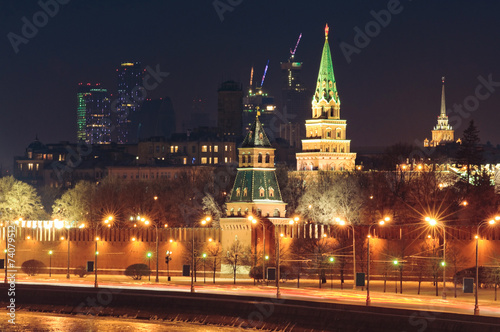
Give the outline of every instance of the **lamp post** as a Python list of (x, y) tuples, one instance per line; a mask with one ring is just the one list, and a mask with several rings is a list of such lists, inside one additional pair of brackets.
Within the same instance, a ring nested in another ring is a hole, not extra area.
[[(262, 264), (262, 281), (263, 283), (266, 279), (265, 266), (265, 256), (266, 258), (265, 251), (265, 243), (266, 237), (265, 239), (266, 232), (265, 225), (264, 221), (259, 220), (259, 221), (256, 219), (251, 215), (247, 217), (252, 223), (253, 224), (257, 224), (258, 221), (262, 226), (263, 245)], [(256, 254), (257, 252), (257, 248), (255, 248)]]
[(280, 237), (284, 236), (282, 235), (284, 234), (277, 234), (277, 229), (275, 225), (276, 246), (276, 263), (277, 267), (276, 272), (276, 297), (279, 299), (281, 297), (279, 281), (280, 281)]
[(476, 237), (475, 235), (476, 243), (476, 275), (475, 294), (475, 298), (474, 315), (479, 315), (478, 296), (479, 273), (478, 270), (478, 249), (479, 235), (479, 231), (481, 226), (486, 224), (493, 225), (497, 222), (496, 221), (500, 220), (500, 216), (497, 216), (493, 219), (488, 221), (484, 221), (479, 224), (477, 228)]
[(371, 303), (370, 294), (370, 247), (371, 231), (371, 227), (378, 224), (379, 225), (384, 225), (386, 221), (390, 221), (390, 217), (387, 217), (382, 220), (381, 219), (378, 223), (374, 223), (369, 226), (367, 240), (367, 288), (366, 286), (367, 293), (366, 304), (368, 307)]
[(170, 273), (169, 272), (169, 263), (172, 258), (171, 257), (171, 256), (173, 252), (169, 251), (167, 251), (166, 254), (167, 273), (167, 277), (168, 281), (171, 281)]
[(51, 277), (51, 259), (53, 252), (52, 250), (49, 250), (48, 255), (49, 253), (49, 277)]
[(336, 218), (335, 220), (338, 224), (342, 226), (346, 225), (352, 228), (353, 236), (353, 280), (354, 284), (353, 285), (353, 289), (356, 290), (356, 253), (355, 248), (356, 250), (355, 243), (355, 229), (351, 222), (348, 223), (345, 221), (339, 218)]
[(206, 264), (205, 266), (207, 254), (205, 253), (202, 254), (203, 259), (203, 263), (204, 271), (203, 275), (204, 277), (204, 283), (206, 283)]
[(331, 265), (331, 289), (333, 289), (333, 275), (334, 273), (333, 268), (334, 270), (334, 266), (333, 264), (335, 260), (334, 257), (330, 257), (329, 260), (329, 261)]
[[(192, 235), (192, 253), (191, 272), (191, 293), (193, 293), (195, 292), (194, 283), (194, 272), (195, 274), (194, 267), (195, 261), (194, 244), (195, 238), (194, 233), (195, 227), (191, 227)], [(206, 217), (205, 219), (201, 220), (201, 224), (204, 226), (205, 225), (209, 222), (211, 221), (211, 217)]]
[(151, 279), (150, 277), (151, 271), (150, 269), (151, 265), (151, 259), (152, 253), (150, 252), (148, 252), (147, 255), (149, 263), (149, 270), (148, 281), (152, 280)]
[[(443, 224), (439, 226), (441, 226), (443, 230), (443, 260), (441, 264), (443, 268), (443, 281), (442, 298), (446, 300), (446, 232), (445, 225)], [(439, 225), (436, 219), (429, 217), (425, 217), (425, 221), (427, 221), (432, 227), (437, 226)]]
[(69, 279), (70, 279), (70, 230), (69, 226), (66, 226), (67, 232), (67, 273), (66, 278)]
[(155, 223), (154, 222), (152, 223), (148, 220), (142, 220), (145, 218), (140, 218), (140, 216), (138, 216), (138, 220), (139, 220), (143, 221), (146, 226), (149, 226), (151, 223), (155, 228), (155, 237), (156, 265), (156, 275), (155, 282), (159, 282), (159, 266), (158, 260), (159, 242), (158, 229), (158, 225)]

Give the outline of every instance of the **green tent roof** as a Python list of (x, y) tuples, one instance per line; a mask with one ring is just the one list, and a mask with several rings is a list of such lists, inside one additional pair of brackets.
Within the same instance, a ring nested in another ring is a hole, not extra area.
[(245, 138), (242, 144), (241, 148), (250, 147), (272, 147), (268, 138), (257, 115), (256, 118)]
[(264, 170), (245, 169), (247, 170), (239, 169), (235, 180), (230, 200), (230, 202), (252, 202), (257, 200), (260, 201), (267, 200), (275, 202), (281, 202), (282, 200), (278, 183), (274, 169)]
[(323, 50), (322, 55), (317, 81), (316, 89), (314, 97), (313, 97), (316, 102), (318, 102), (323, 98), (328, 102), (333, 98), (337, 104), (340, 102), (339, 100), (333, 68), (332, 59), (329, 45), (328, 40), (328, 24), (325, 29), (325, 42)]

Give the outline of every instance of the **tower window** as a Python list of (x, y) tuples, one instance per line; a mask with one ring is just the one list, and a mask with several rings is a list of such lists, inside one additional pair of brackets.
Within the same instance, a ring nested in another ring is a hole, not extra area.
[(270, 154), (268, 153), (266, 153), (266, 156), (265, 163), (270, 163)]
[(262, 157), (262, 153), (259, 153), (258, 158), (258, 163), (262, 163), (262, 159), (263, 161)]
[(265, 192), (264, 188), (261, 187), (259, 190), (259, 195), (260, 197), (264, 197), (265, 196)]
[(274, 189), (271, 187), (270, 186), (268, 190), (269, 192), (269, 197), (274, 197)]

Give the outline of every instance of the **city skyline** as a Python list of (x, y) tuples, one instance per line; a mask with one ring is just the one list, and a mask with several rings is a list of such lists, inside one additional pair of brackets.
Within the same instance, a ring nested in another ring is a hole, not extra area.
[[(470, 119), (474, 119), (479, 129), (482, 142), (500, 143), (495, 124), (500, 116), (493, 111), (500, 101), (496, 82), (485, 88), (484, 81), (500, 82), (498, 63), (494, 59), (498, 32), (492, 29), (494, 22), (494, 5), (485, 8), (462, 1), (429, 5), (416, 2), (401, 2), (399, 6), (389, 8), (390, 1), (359, 1), (353, 4), (313, 5), (298, 11), (279, 4), (242, 3), (221, 14), (209, 2), (198, 7), (191, 4), (159, 5), (147, 0), (138, 4), (130, 2), (120, 8), (114, 3), (100, 3), (91, 1), (84, 4), (75, 2), (59, 6), (58, 11), (28, 42), (19, 44), (17, 54), (8, 37), (3, 39), (4, 51), (0, 57), (8, 65), (0, 69), (2, 80), (1, 98), (4, 102), (1, 164), (5, 168), (12, 168), (12, 156), (21, 154), (37, 133), (41, 142), (75, 141), (77, 104), (75, 96), (78, 82), (101, 82), (104, 88), (114, 92), (116, 85), (115, 70), (121, 61), (140, 61), (143, 66), (169, 74), (154, 89), (148, 90), (147, 98), (170, 97), (177, 115), (189, 111), (192, 99), (197, 96), (207, 101), (206, 111), (215, 118), (217, 113), (217, 87), (225, 80), (233, 79), (242, 83), (245, 91), (252, 65), (259, 79), (269, 58), (270, 63), (264, 88), (277, 98), (281, 94), (280, 62), (286, 62), (299, 34), (304, 34), (294, 58), (303, 63), (302, 75), (305, 86), (312, 92), (317, 74), (322, 41), (321, 32), (325, 23), (329, 24), (333, 63), (342, 105), (342, 114), (349, 124), (348, 135), (352, 141), (353, 151), (360, 146), (385, 146), (401, 142), (417, 144), (429, 136), (440, 110), (441, 77), (446, 76), (446, 97), (450, 121), (454, 113), (462, 123), (452, 123), (458, 139)], [(38, 4), (13, 3), (2, 5), (2, 33), (22, 35), (23, 16), (29, 20), (42, 9)], [(382, 24), (363, 45), (354, 39), (359, 31), (376, 27), (377, 17)], [(477, 110), (457, 112), (453, 106), (469, 102), (475, 109), (474, 98), (478, 86), (483, 97), (478, 98)], [(94, 24), (83, 29), (85, 17), (91, 16)], [(103, 29), (115, 37), (111, 39), (100, 37)], [(388, 18), (379, 13), (391, 9), (394, 13)], [(183, 21), (183, 13), (193, 19)], [(291, 8), (296, 2), (286, 2)], [(303, 112), (310, 114), (310, 107)]]

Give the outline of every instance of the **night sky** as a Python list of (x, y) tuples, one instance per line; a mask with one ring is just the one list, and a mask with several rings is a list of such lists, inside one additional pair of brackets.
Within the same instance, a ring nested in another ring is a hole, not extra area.
[[(267, 60), (271, 62), (263, 89), (271, 94), (280, 95), (280, 61), (286, 61), (300, 33), (303, 37), (296, 54), (296, 60), (304, 62), (303, 75), (306, 85), (312, 90), (317, 75), (324, 39), (324, 24), (329, 23), (333, 62), (341, 104), (341, 117), (348, 120), (347, 135), (352, 141), (353, 153), (359, 146), (385, 146), (400, 142), (414, 143), (430, 136), (440, 111), (441, 76), (446, 75), (447, 107), (464, 103), (467, 97), (472, 106), (479, 76), (500, 82), (500, 25), (498, 19), (500, 3), (493, 1), (473, 1), (445, 0), (441, 1), (407, 0), (401, 1), (398, 14), (393, 14), (390, 23), (371, 39), (368, 45), (352, 56), (349, 64), (340, 47), (341, 42), (354, 46), (355, 26), (365, 31), (365, 26), (374, 19), (370, 12), (388, 9), (388, 1), (307, 1), (219, 0), (230, 4), (232, 11), (224, 11), (222, 22), (211, 1), (161, 1), (73, 0), (59, 7), (59, 12), (15, 53), (7, 36), (9, 31), (22, 36), (23, 16), (32, 22), (34, 14), (42, 9), (35, 1), (0, 1), (0, 158), (3, 168), (12, 168), (13, 155), (21, 155), (37, 133), (43, 143), (76, 140), (76, 92), (78, 82), (100, 82), (112, 92), (116, 91), (116, 69), (121, 61), (138, 61), (171, 74), (155, 89), (148, 93), (148, 98), (171, 97), (177, 114), (187, 114), (191, 110), (193, 98), (206, 99), (206, 110), (216, 117), (218, 85), (224, 80), (233, 79), (248, 84), (251, 66), (255, 65), (255, 75), (260, 79)], [(500, 144), (500, 87), (489, 87), (496, 90), (478, 104), (477, 110), (463, 114), (455, 135), (459, 136), (472, 117), (479, 127), (482, 143)], [(479, 91), (484, 95), (489, 91), (483, 88)]]

